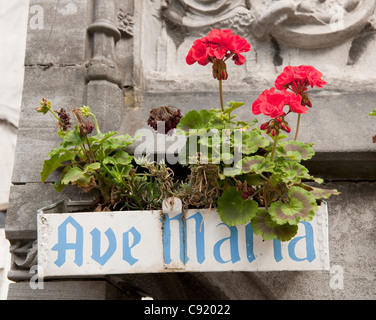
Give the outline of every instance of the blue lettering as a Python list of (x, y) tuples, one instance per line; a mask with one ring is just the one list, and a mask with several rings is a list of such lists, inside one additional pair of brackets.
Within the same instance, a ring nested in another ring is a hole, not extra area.
[(275, 238), (276, 239), (273, 239), (274, 258), (276, 262), (280, 262), (283, 258), (281, 250), (281, 242)]
[[(75, 250), (75, 257), (74, 262), (77, 266), (81, 266), (83, 263), (83, 229), (81, 225), (75, 220), (72, 217), (68, 217), (58, 228), (58, 243), (53, 246), (51, 250), (58, 252), (58, 259), (54, 262), (59, 268), (65, 263), (66, 259), (66, 250)], [(67, 226), (68, 224), (72, 225), (76, 231), (76, 243), (67, 243)]]
[(101, 232), (96, 228), (94, 228), (90, 233), (92, 236), (92, 254), (91, 258), (103, 266), (111, 257), (114, 253), (116, 249), (116, 238), (114, 233), (112, 229), (108, 228), (105, 234), (108, 240), (108, 248), (105, 253), (101, 256), (100, 257), (101, 241)]
[[(131, 254), (131, 249), (137, 245), (141, 240), (141, 234), (133, 227), (128, 231), (123, 233), (123, 260), (127, 261), (131, 266), (136, 263), (139, 259), (135, 259)], [(130, 232), (133, 236), (133, 241), (131, 245), (130, 246), (130, 241), (129, 236)]]
[(255, 257), (253, 247), (253, 234), (254, 236), (252, 225), (251, 227), (251, 223), (248, 223), (245, 227), (245, 234), (246, 248), (247, 258), (249, 262), (251, 262), (255, 260)]
[[(308, 222), (301, 222), (305, 227), (305, 231), (306, 235), (304, 236), (296, 237), (291, 240), (288, 246), (288, 248), (289, 256), (295, 261), (299, 261), (308, 260), (309, 262), (313, 261), (316, 257), (315, 253), (314, 244), (313, 229), (310, 223)], [(304, 258), (298, 258), (295, 253), (295, 249), (297, 242), (303, 239), (304, 237), (306, 241), (306, 248), (307, 256)]]
[(181, 262), (185, 264), (189, 259), (187, 256), (185, 242), (186, 244), (186, 234), (183, 230), (182, 212), (174, 217), (170, 218), (168, 214), (164, 214), (164, 216), (161, 220), (163, 221), (163, 250), (164, 262), (167, 264), (171, 263), (172, 259), (171, 258), (171, 232), (170, 221), (174, 220), (178, 220), (179, 224), (179, 240), (180, 254), (180, 258)]
[[(218, 241), (214, 246), (213, 251), (214, 256), (217, 261), (223, 264), (231, 261), (233, 264), (240, 260), (240, 258), (238, 250), (238, 230), (237, 228), (233, 226), (229, 226), (224, 223), (221, 223), (217, 225), (217, 227), (223, 225), (229, 228), (230, 232), (230, 236)], [(231, 257), (230, 259), (226, 261), (221, 257), (220, 248), (223, 243), (228, 240), (230, 241), (230, 251)]]
[[(196, 223), (195, 226), (196, 246), (197, 261), (201, 264), (202, 264), (205, 259), (205, 254), (204, 229), (204, 225), (203, 218), (201, 213), (198, 212), (185, 220), (187, 221), (193, 218), (194, 218)], [(185, 236), (187, 232), (186, 229), (186, 223), (184, 226), (184, 230)], [(188, 261), (189, 257), (185, 257), (186, 261)], [(186, 240), (185, 243), (187, 244)]]

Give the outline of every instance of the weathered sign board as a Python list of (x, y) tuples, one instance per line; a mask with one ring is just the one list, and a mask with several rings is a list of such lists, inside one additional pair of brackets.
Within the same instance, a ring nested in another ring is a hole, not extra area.
[(56, 213), (47, 213), (42, 210), (38, 211), (38, 271), (40, 277), (69, 276), (91, 276), (111, 274), (178, 272), (238, 271), (306, 270), (329, 270), (328, 223), (327, 206), (323, 202), (312, 221), (299, 223), (299, 232), (290, 242), (270, 241), (263, 241), (261, 236), (254, 235), (251, 224), (230, 227), (223, 223), (214, 209), (206, 216), (206, 210), (189, 210), (183, 213), (175, 210), (170, 212), (156, 211), (104, 212)]

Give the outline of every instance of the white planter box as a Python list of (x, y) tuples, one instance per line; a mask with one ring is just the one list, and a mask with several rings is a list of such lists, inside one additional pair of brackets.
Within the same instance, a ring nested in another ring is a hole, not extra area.
[(254, 235), (250, 224), (232, 227), (223, 224), (214, 208), (205, 219), (206, 210), (189, 210), (183, 215), (180, 210), (106, 212), (49, 213), (55, 206), (38, 210), (38, 272), (40, 277), (69, 276), (91, 276), (111, 274), (175, 272), (243, 271), (299, 270), (329, 270), (328, 221), (327, 204), (323, 202), (312, 221), (300, 223), (297, 236), (288, 242), (272, 241), (263, 241), (261, 236)]

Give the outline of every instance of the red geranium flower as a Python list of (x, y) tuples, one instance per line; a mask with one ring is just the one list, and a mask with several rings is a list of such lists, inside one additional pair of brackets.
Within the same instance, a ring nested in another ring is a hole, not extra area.
[(306, 106), (302, 104), (302, 96), (291, 92), (286, 91), (282, 91), (285, 97), (285, 104), (289, 106), (292, 111), (298, 113), (305, 113), (309, 110)]
[(186, 58), (186, 62), (191, 65), (197, 61), (200, 65), (205, 65), (209, 63), (209, 56), (207, 48), (205, 44), (204, 45), (202, 39), (197, 39), (199, 40), (194, 41), (194, 43), (191, 49), (190, 49)]
[(284, 115), (283, 109), (285, 105), (285, 95), (281, 92), (275, 92), (275, 88), (271, 88), (270, 90), (266, 90), (262, 92), (256, 101), (252, 104), (252, 110), (255, 115), (262, 113), (273, 118)]
[(280, 92), (276, 92), (274, 87), (269, 90), (265, 90), (252, 105), (252, 110), (255, 115), (262, 113), (273, 118), (275, 118), (286, 115), (283, 110), (284, 106), (288, 105), (292, 111), (299, 113), (305, 113), (308, 109), (304, 106), (301, 105), (301, 97), (295, 94), (284, 90)]
[(241, 53), (250, 51), (251, 47), (247, 40), (237, 35), (233, 34), (232, 30), (228, 29), (223, 30), (213, 29), (207, 35), (207, 36), (194, 41), (193, 45), (190, 49), (186, 58), (186, 62), (190, 65), (196, 62), (201, 65), (205, 65), (209, 63), (213, 63), (213, 77), (219, 80), (226, 80), (228, 76), (224, 62), (231, 57), (237, 65), (241, 65), (245, 63), (245, 58)]
[(295, 92), (295, 93), (299, 94), (307, 90), (309, 84), (312, 88), (314, 86), (322, 88), (322, 86), (328, 84), (321, 78), (323, 74), (311, 66), (301, 65), (303, 66), (289, 66), (285, 67), (283, 71), (277, 78), (275, 82), (275, 87), (279, 90), (287, 89), (289, 88)]
[(275, 82), (275, 87), (279, 90), (284, 90), (291, 89), (295, 94), (299, 94), (302, 99), (302, 105), (305, 106), (312, 107), (311, 101), (310, 101), (306, 92), (309, 86), (314, 87), (312, 86), (321, 87), (327, 84), (322, 78), (322, 73), (315, 69), (314, 67), (305, 65), (299, 66), (289, 66), (285, 67), (283, 71), (277, 78)]

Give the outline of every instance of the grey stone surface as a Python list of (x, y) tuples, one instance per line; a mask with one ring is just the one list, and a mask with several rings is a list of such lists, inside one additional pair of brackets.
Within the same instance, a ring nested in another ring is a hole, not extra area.
[(20, 115), (18, 135), (14, 168), (12, 179), (12, 183), (40, 182), (40, 177), (39, 173), (42, 167), (43, 160), (48, 158), (48, 154), (51, 149), (59, 144), (61, 139), (56, 135), (57, 130), (56, 119), (50, 114), (44, 115), (35, 111), (34, 108), (38, 106), (42, 98), (45, 97), (51, 102), (54, 110), (59, 110), (63, 107), (67, 110), (83, 106), (84, 88), (84, 68), (82, 64), (78, 66), (60, 67), (53, 67), (46, 69), (39, 66), (25, 68), (24, 90)]
[(105, 280), (94, 280), (90, 281), (84, 280), (62, 280), (58, 281), (43, 281), (43, 289), (32, 289), (29, 282), (10, 283), (8, 295), (8, 300), (126, 300), (134, 298), (126, 294)]
[(116, 84), (103, 80), (98, 80), (96, 81), (90, 81), (86, 89), (86, 103), (97, 117), (100, 121), (99, 125), (102, 132), (119, 131), (119, 130), (124, 113), (124, 108), (121, 103), (123, 99), (122, 90)]
[(5, 221), (6, 213), (2, 211), (0, 211), (0, 228), (4, 228), (5, 226)]
[(33, 184), (17, 185), (11, 186), (10, 203), (6, 220), (6, 235), (8, 239), (36, 239), (37, 235), (37, 224), (36, 216), (37, 210), (41, 208), (65, 199), (78, 200), (83, 199), (90, 200), (95, 198), (95, 193), (85, 193), (71, 186), (69, 186), (60, 193), (55, 191), (52, 183), (48, 183), (44, 184), (40, 183), (31, 183)]
[(29, 23), (25, 61), (25, 66), (36, 65), (47, 65), (52, 63), (54, 65), (67, 65), (74, 64), (85, 61), (86, 47), (86, 27), (91, 17), (90, 9), (89, 5), (90, 1), (82, 0), (65, 0), (56, 2), (47, 0), (30, 0)]

